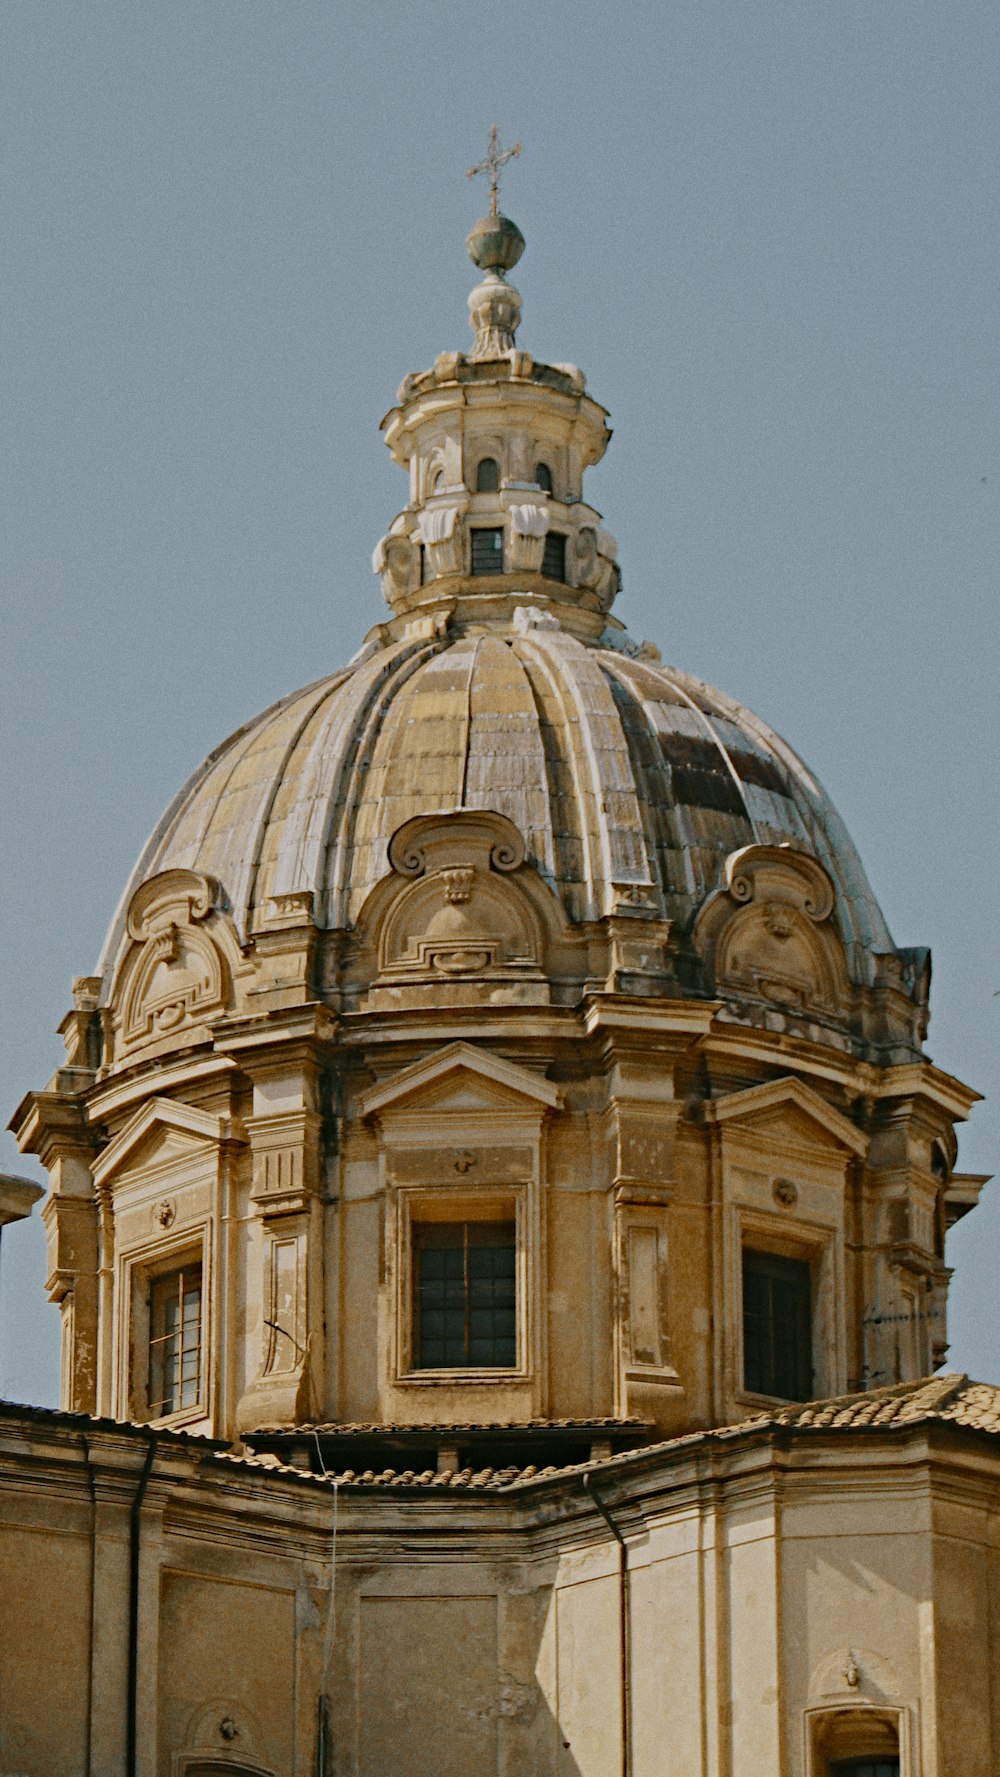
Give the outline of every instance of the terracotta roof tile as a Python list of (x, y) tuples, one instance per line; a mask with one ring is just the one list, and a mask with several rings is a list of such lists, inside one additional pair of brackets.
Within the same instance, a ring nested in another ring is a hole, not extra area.
[[(401, 1468), (329, 1471), (321, 1476), (288, 1464), (272, 1454), (226, 1449), (216, 1440), (73, 1413), (0, 1402), (0, 1420), (17, 1418), (127, 1434), (140, 1432), (166, 1444), (199, 1445), (207, 1461), (266, 1471), (320, 1488), (457, 1490), (498, 1493), (516, 1490), (550, 1479), (593, 1471), (616, 1472), (697, 1445), (705, 1446), (779, 1428), (802, 1432), (893, 1430), (930, 1422), (947, 1423), (991, 1435), (1000, 1435), (1000, 1386), (971, 1382), (961, 1373), (952, 1373), (859, 1394), (778, 1408), (733, 1425), (700, 1431), (586, 1462), (559, 1466), (516, 1465), (448, 1470)], [(535, 1425), (579, 1426), (591, 1430), (603, 1425), (621, 1427), (626, 1421), (533, 1421)], [(386, 1431), (389, 1427), (339, 1427), (296, 1427), (299, 1432), (359, 1430)], [(425, 1428), (432, 1434), (481, 1426)]]

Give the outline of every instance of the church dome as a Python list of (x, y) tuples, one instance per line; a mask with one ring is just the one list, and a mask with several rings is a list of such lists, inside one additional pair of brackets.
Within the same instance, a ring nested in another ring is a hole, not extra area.
[(199, 767), (166, 812), (141, 856), (111, 932), (102, 966), (110, 975), (124, 932), (124, 911), (137, 886), (156, 873), (180, 867), (218, 880), (242, 940), (252, 936), (257, 911), (278, 896), (309, 894), (316, 924), (325, 929), (351, 926), (387, 867), (389, 841), (403, 822), (428, 811), (493, 810), (507, 817), (524, 836), (527, 856), (575, 922), (600, 919), (624, 898), (687, 934), (707, 896), (721, 883), (726, 858), (748, 845), (790, 846), (815, 855), (836, 885), (834, 915), (855, 983), (872, 981), (875, 955), (892, 949), (891, 939), (857, 853), (830, 799), (795, 753), (757, 717), (696, 678), (650, 659), (631, 657), (611, 640), (590, 644), (520, 607), (506, 629), (367, 645), (353, 665), (283, 699), (228, 739)]
[[(704, 683), (662, 663), (654, 645), (634, 642), (611, 609), (621, 584), (617, 544), (585, 497), (584, 474), (604, 453), (612, 433), (576, 366), (541, 364), (515, 342), (522, 300), (504, 274), (518, 257), (486, 246), (505, 219), (493, 214), (469, 234), (469, 251), (484, 277), (469, 297), (472, 351), (442, 353), (429, 370), (406, 377), (381, 427), (391, 454), (409, 476), (409, 500), (372, 553), (389, 613), (345, 669), (285, 698), (232, 736), (199, 767), (154, 830), (119, 906), (99, 968), (108, 997), (134, 932), (127, 913), (142, 885), (170, 870), (196, 874), (246, 951), (264, 927), (297, 916), (322, 933), (356, 933), (375, 887), (392, 872), (392, 835), (417, 817), (489, 812), (512, 825), (524, 860), (578, 936), (577, 990), (563, 982), (562, 1004), (612, 976), (631, 993), (716, 997), (736, 1017), (774, 1029), (795, 1013), (798, 1033), (867, 1050), (919, 1046), (927, 967), (915, 953), (897, 953), (848, 833), (822, 788), (794, 752), (757, 717)], [(595, 963), (586, 932), (624, 918), (635, 942), (659, 948), (660, 963), (633, 970)], [(720, 896), (730, 910), (755, 901), (751, 931), (721, 943)], [(319, 994), (338, 1001), (330, 962)]]

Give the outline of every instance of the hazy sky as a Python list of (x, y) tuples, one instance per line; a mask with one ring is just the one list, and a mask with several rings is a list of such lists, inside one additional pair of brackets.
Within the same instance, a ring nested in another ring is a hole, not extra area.
[[(997, 943), (998, 192), (1000, 13), (994, 0), (826, 0), (826, 4), (575, 0), (353, 4), (317, 0), (10, 0), (0, 13), (0, 275), (2, 675), (0, 1102), (6, 1115), (57, 1066), (72, 976), (92, 971), (113, 906), (147, 832), (190, 769), (247, 716), (346, 659), (383, 610), (370, 550), (408, 494), (376, 430), (404, 374), (467, 342), (465, 233), (486, 202), (464, 177), (494, 121), (525, 144), (502, 195), (529, 243), (515, 278), (525, 298), (520, 342), (538, 358), (580, 363), (617, 434), (587, 489), (622, 546), (622, 616), (636, 635), (758, 710), (807, 758), (846, 817), (897, 942), (933, 946), (931, 1056), (992, 1098), (963, 1133), (960, 1167), (990, 1172), (1000, 1152), (995, 1083), (1000, 977)], [(58, 1315), (43, 1303), (44, 1241), (38, 1221), (6, 1233), (0, 1294), (0, 1393), (55, 1401)], [(1000, 1381), (1000, 1185), (955, 1234), (951, 1364)], [(7, 1136), (0, 1165), (40, 1177)]]

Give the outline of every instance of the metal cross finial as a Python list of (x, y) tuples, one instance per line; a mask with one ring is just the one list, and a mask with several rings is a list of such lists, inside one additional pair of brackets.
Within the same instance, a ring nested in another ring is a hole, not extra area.
[(498, 190), (500, 169), (507, 161), (520, 155), (523, 146), (520, 142), (508, 150), (501, 151), (499, 147), (499, 133), (497, 125), (492, 125), (490, 131), (488, 154), (482, 162), (468, 169), (467, 176), (471, 178), (480, 174), (487, 174), (490, 180), (491, 198), (491, 215), (496, 216), (498, 212)]

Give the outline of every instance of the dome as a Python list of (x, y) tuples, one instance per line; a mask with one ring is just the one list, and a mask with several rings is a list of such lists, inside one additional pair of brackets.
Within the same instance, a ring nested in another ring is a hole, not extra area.
[(124, 935), (124, 910), (138, 885), (157, 872), (180, 866), (218, 880), (242, 939), (251, 936), (257, 911), (275, 896), (307, 893), (320, 928), (350, 927), (387, 866), (389, 840), (405, 821), (428, 810), (493, 809), (521, 831), (530, 861), (576, 922), (598, 919), (629, 897), (686, 934), (732, 853), (748, 845), (788, 845), (814, 854), (837, 889), (834, 915), (855, 983), (873, 980), (873, 955), (891, 950), (891, 939), (853, 844), (831, 801), (797, 755), (759, 719), (697, 678), (606, 644), (590, 646), (558, 627), (514, 626), (508, 630), (366, 647), (352, 666), (285, 698), (223, 743), (196, 771), (160, 821), (136, 866), (100, 965), (108, 978)]
[[(132, 937), (127, 913), (144, 883), (178, 869), (202, 878), (244, 952), (273, 921), (302, 916), (320, 933), (357, 932), (369, 897), (392, 872), (392, 835), (415, 818), (477, 810), (511, 823), (524, 859), (578, 937), (578, 991), (602, 975), (586, 935), (598, 923), (627, 918), (635, 941), (660, 948), (660, 964), (640, 968), (627, 991), (716, 997), (736, 1017), (777, 1030), (794, 1013), (799, 1035), (875, 1050), (919, 1044), (927, 968), (915, 953), (897, 953), (856, 852), (834, 807), (800, 758), (756, 716), (697, 679), (661, 663), (656, 647), (633, 642), (612, 609), (621, 584), (617, 544), (585, 497), (584, 471), (602, 458), (612, 433), (576, 366), (540, 364), (516, 344), (521, 295), (492, 270), (469, 299), (474, 348), (440, 355), (430, 370), (407, 376), (381, 426), (390, 452), (409, 477), (409, 499), (376, 546), (372, 561), (391, 615), (373, 628), (348, 667), (285, 698), (223, 743), (195, 772), (153, 831), (117, 911), (99, 967), (107, 1000)], [(752, 900), (754, 936), (721, 940), (719, 897), (730, 907)], [(320, 975), (337, 1001), (330, 968)]]

